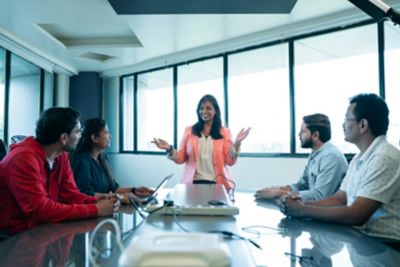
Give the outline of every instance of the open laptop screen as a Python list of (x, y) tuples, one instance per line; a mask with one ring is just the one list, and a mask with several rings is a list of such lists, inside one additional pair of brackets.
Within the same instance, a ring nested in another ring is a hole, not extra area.
[(171, 178), (172, 178), (173, 174), (169, 174), (171, 175), (166, 176), (155, 189), (153, 193), (151, 195), (143, 197), (138, 196), (141, 200), (143, 205), (145, 205), (156, 197), (158, 193), (168, 182)]

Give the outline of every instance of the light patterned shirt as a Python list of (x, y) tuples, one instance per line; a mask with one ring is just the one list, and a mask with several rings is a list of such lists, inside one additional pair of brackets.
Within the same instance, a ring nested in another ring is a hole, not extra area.
[(382, 203), (379, 209), (375, 211), (367, 223), (359, 228), (365, 233), (376, 236), (400, 240), (400, 151), (386, 141), (386, 136), (383, 135), (376, 138), (364, 153), (356, 155), (350, 164), (349, 168), (340, 189), (346, 192), (347, 198), (347, 205), (349, 206), (353, 204), (357, 197), (362, 197), (374, 200)]

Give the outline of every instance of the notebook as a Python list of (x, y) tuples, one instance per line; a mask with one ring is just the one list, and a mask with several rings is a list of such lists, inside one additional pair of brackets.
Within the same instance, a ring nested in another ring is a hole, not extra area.
[[(157, 210), (156, 213), (165, 214), (173, 214), (178, 208), (180, 215), (235, 215), (239, 213), (239, 209), (234, 206), (227, 193), (224, 186), (220, 184), (179, 184), (174, 187), (172, 192), (167, 196), (167, 200), (173, 201), (174, 207), (167, 207)], [(163, 205), (161, 203), (156, 205), (150, 205), (146, 208), (149, 211), (155, 210)]]
[(169, 174), (171, 175), (166, 176), (161, 182), (155, 189), (153, 193), (150, 195), (142, 197), (138, 196), (142, 203), (142, 205), (146, 205), (150, 203), (151, 202), (156, 201), (156, 197), (161, 189), (166, 185), (171, 178), (172, 178), (173, 174)]

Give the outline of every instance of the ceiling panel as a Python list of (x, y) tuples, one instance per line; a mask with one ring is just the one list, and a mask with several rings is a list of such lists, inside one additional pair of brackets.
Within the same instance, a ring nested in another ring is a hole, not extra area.
[(294, 6), (297, 0), (216, 0), (133, 0), (108, 0), (116, 12), (116, 13), (121, 15), (132, 14), (262, 14), (285, 13), (290, 13)]

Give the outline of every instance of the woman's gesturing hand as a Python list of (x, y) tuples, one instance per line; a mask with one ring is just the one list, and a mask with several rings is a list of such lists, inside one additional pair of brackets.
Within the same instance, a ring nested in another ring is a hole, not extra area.
[(155, 137), (151, 143), (153, 143), (160, 149), (164, 149), (166, 150), (170, 148), (170, 144), (166, 141), (162, 139), (156, 138)]
[(234, 144), (236, 147), (240, 147), (241, 143), (248, 135), (251, 129), (251, 127), (250, 127), (246, 129), (242, 128), (238, 134), (237, 134)]

